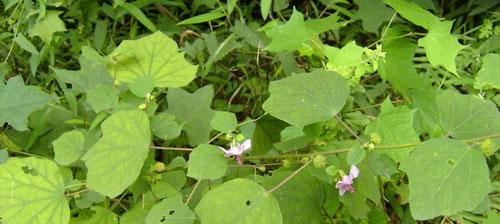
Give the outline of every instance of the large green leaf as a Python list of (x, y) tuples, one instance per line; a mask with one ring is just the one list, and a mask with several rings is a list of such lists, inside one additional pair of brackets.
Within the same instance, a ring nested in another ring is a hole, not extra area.
[(137, 40), (124, 40), (108, 57), (108, 71), (119, 81), (127, 83), (132, 83), (138, 76), (147, 76), (152, 79), (155, 87), (181, 87), (186, 85), (194, 79), (197, 70), (197, 66), (190, 64), (184, 57), (184, 53), (179, 52), (177, 45), (174, 41), (159, 31)]
[(34, 111), (42, 108), (49, 102), (50, 96), (33, 86), (25, 86), (21, 75), (8, 79), (6, 86), (0, 90), (0, 124), (4, 124), (6, 122), (17, 130), (22, 131), (27, 130), (28, 116), (30, 114)]
[(81, 69), (77, 71), (60, 69), (54, 69), (57, 79), (65, 83), (68, 83), (72, 85), (72, 90), (80, 92), (85, 92), (93, 88), (99, 84), (110, 86), (113, 84), (111, 76), (108, 72), (106, 68), (106, 60), (101, 56), (93, 49), (87, 46), (81, 47), (82, 53), (79, 59)]
[(192, 224), (195, 219), (195, 215), (187, 205), (183, 202), (181, 197), (170, 197), (172, 198), (165, 199), (153, 207), (147, 216), (145, 220), (145, 224)]
[(296, 74), (278, 81), (274, 81), (270, 83), (269, 91), (271, 95), (263, 105), (264, 110), (272, 115), (293, 125), (301, 127), (312, 123), (324, 121), (331, 119), (342, 109), (349, 94), (349, 87), (347, 81), (334, 72), (330, 72), (322, 70), (317, 70), (311, 73), (304, 73)]
[[(292, 224), (298, 224), (307, 223), (311, 224), (320, 223), (323, 219), (323, 204), (325, 200), (325, 185), (317, 179), (305, 172), (301, 172), (287, 183), (272, 193), (279, 203), (281, 212), (283, 217), (283, 223)], [(269, 189), (275, 186), (289, 176), (293, 172), (289, 171), (281, 171), (277, 172), (274, 172), (270, 178), (264, 182), (264, 186)]]
[(65, 165), (69, 165), (74, 162), (78, 160), (84, 152), (84, 134), (80, 131), (76, 130), (72, 130), (64, 133), (57, 139), (52, 143), (54, 148), (55, 157), (54, 159), (58, 164)]
[(362, 23), (363, 29), (374, 33), (378, 33), (378, 29), (380, 25), (386, 21), (390, 20), (391, 17), (394, 11), (386, 6), (382, 0), (353, 0), (359, 6), (359, 10), (354, 13), (355, 17), (361, 19)]
[(457, 140), (447, 139), (432, 139), (415, 148), (410, 154), (410, 159), (402, 163), (401, 167), (408, 175), (410, 191), (410, 205), (412, 216), (416, 219), (421, 220), (430, 219), (442, 215), (448, 216), (464, 210), (472, 210), (480, 203), (488, 193), (490, 188), (490, 181), (488, 167), (484, 158), (480, 151), (471, 148), (465, 144)]
[(63, 177), (58, 166), (54, 162), (44, 159), (30, 157), (28, 158), (11, 158), (5, 163), (0, 166), (0, 216), (2, 221), (9, 224), (55, 223), (65, 224), (69, 222), (70, 216), (70, 212), (68, 202), (64, 194), (65, 190), (64, 186)]
[(466, 139), (477, 138), (500, 133), (500, 114), (496, 106), (491, 101), (479, 99), (477, 96), (469, 95), (464, 95), (450, 91), (447, 91), (440, 94), (436, 97), (436, 101), (439, 102), (438, 109), (440, 116), (439, 118), (441, 126), (445, 132), (447, 134), (457, 139)]
[(256, 223), (263, 224), (282, 224), (282, 217), (278, 203), (274, 197), (266, 192), (264, 188), (258, 184), (248, 179), (234, 179), (223, 184), (208, 192), (201, 200), (198, 204), (195, 210), (203, 223), (208, 224), (252, 224)]
[(307, 27), (304, 21), (304, 16), (299, 12), (294, 9), (293, 13), (287, 23), (283, 25), (277, 25), (273, 27), (266, 31), (266, 35), (271, 38), (271, 42), (267, 45), (265, 49), (276, 52), (287, 51), (293, 51), (299, 48), (311, 38), (315, 36), (316, 32), (308, 28)]
[(214, 111), (210, 107), (213, 95), (213, 87), (210, 85), (199, 89), (192, 94), (182, 89), (169, 89), (167, 100), (169, 105), (168, 112), (174, 114), (179, 121), (184, 123), (183, 129), (188, 135), (190, 144), (194, 146), (200, 144), (208, 142), (209, 138), (209, 134), (212, 129), (210, 123), (214, 115)]
[(454, 36), (450, 33), (453, 23), (452, 21), (443, 21), (445, 22), (434, 23), (431, 27), (428, 34), (423, 38), (419, 39), (418, 45), (423, 47), (426, 51), (426, 55), (430, 62), (433, 67), (442, 66), (447, 70), (451, 72), (456, 75), (457, 74), (456, 67), (455, 59), (458, 53), (463, 47), (462, 45), (458, 43), (458, 38)]
[(103, 136), (83, 157), (88, 170), (86, 186), (90, 189), (107, 196), (112, 197), (116, 197), (132, 183), (134, 182), (138, 175), (149, 152), (150, 137), (150, 124), (147, 116), (143, 111), (135, 110), (130, 111), (121, 111), (112, 115), (101, 124)]
[[(369, 135), (373, 133), (378, 134), (381, 138), (380, 144), (385, 145), (389, 145), (406, 144), (417, 143), (420, 141), (418, 136), (413, 127), (413, 123), (415, 111), (404, 106), (398, 107), (394, 107), (388, 99), (382, 103), (381, 111), (376, 120), (368, 125), (365, 130), (365, 134)], [(379, 150), (382, 152), (388, 154), (391, 158), (397, 162), (400, 162), (408, 158), (409, 148), (403, 148), (399, 149)]]
[(223, 176), (226, 172), (228, 166), (227, 164), (227, 160), (224, 156), (224, 153), (217, 146), (205, 144), (201, 144), (192, 151), (189, 156), (188, 167), (188, 171), (187, 176), (200, 180), (203, 179), (217, 179)]
[(475, 85), (479, 88), (485, 89), (489, 89), (493, 88), (496, 89), (500, 89), (500, 76), (497, 71), (500, 71), (500, 54), (488, 54), (482, 58), (482, 65), (475, 79)]

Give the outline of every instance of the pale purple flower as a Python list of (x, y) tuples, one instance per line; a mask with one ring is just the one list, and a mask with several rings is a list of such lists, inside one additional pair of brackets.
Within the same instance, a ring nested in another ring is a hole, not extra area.
[(243, 153), (251, 148), (251, 141), (249, 138), (242, 143), (237, 143), (235, 144), (234, 142), (230, 144), (230, 148), (231, 149), (227, 150), (221, 147), (218, 147), (226, 154), (224, 155), (227, 159), (228, 158), (234, 155), (236, 160), (239, 165), (242, 165), (241, 156)]
[(347, 191), (352, 193), (355, 191), (353, 187), (353, 180), (358, 177), (359, 173), (359, 169), (354, 165), (352, 165), (350, 171), (349, 175), (346, 175), (342, 176), (342, 179), (336, 183), (336, 187), (337, 189), (338, 187), (340, 196), (343, 196)]

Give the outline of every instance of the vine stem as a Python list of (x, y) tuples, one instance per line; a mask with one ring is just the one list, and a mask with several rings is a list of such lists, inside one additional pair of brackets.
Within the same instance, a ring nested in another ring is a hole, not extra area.
[(298, 169), (296, 170), (290, 175), (279, 183), (269, 190), (266, 192), (269, 194), (273, 193), (274, 191), (278, 189), (289, 181), (298, 174), (312, 162), (314, 160), (310, 160), (307, 162)]
[(73, 192), (66, 194), (67, 197), (71, 197), (78, 194), (85, 192), (89, 190), (90, 189), (86, 188), (79, 191)]
[(362, 140), (358, 135), (348, 124), (343, 121), (342, 120), (337, 114), (335, 117), (338, 122), (347, 130), (348, 130), (349, 133), (356, 138), (356, 140), (362, 144), (363, 142)]
[(185, 203), (187, 205), (188, 205), (192, 198), (195, 192), (199, 186), (201, 182), (201, 180), (198, 180), (194, 186), (187, 199)]
[(169, 147), (157, 146), (151, 145), (150, 148), (153, 149), (165, 150), (178, 151), (189, 151), (187, 152), (193, 151), (193, 148), (189, 148), (175, 147)]

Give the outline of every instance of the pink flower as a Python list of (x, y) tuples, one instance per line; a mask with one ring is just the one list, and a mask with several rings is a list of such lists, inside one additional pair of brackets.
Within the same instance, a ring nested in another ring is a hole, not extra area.
[(341, 180), (336, 183), (336, 187), (337, 189), (338, 187), (340, 196), (343, 196), (347, 191), (352, 193), (355, 191), (352, 185), (353, 185), (353, 180), (358, 177), (359, 173), (359, 169), (354, 165), (352, 165), (350, 171), (349, 175), (346, 175), (342, 176), (342, 180)]
[(233, 143), (231, 143), (229, 151), (221, 147), (218, 147), (226, 154), (224, 155), (227, 159), (228, 158), (231, 156), (235, 156), (235, 158), (238, 164), (241, 165), (243, 164), (241, 160), (241, 155), (246, 151), (251, 148), (251, 140), (247, 139), (242, 144), (238, 143), (236, 145), (233, 141)]

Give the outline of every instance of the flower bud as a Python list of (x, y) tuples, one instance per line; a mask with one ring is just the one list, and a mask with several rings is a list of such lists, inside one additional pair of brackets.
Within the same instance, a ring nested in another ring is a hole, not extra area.
[(375, 145), (377, 145), (381, 143), (381, 136), (379, 134), (375, 133), (370, 133), (371, 144), (372, 142)]
[(487, 157), (492, 156), (495, 152), (496, 145), (495, 142), (494, 143), (492, 139), (486, 139), (480, 144), (481, 152)]
[(237, 134), (236, 139), (236, 141), (240, 142), (244, 140), (245, 140), (245, 136), (242, 134)]
[(146, 107), (146, 104), (140, 104), (138, 107), (138, 109), (142, 110), (146, 109), (147, 105)]
[(326, 167), (326, 157), (322, 155), (318, 155), (314, 157), (313, 162), (314, 167), (318, 168), (322, 168)]
[(154, 165), (154, 170), (157, 172), (164, 172), (165, 170), (165, 164), (162, 162), (156, 162), (155, 167)]

